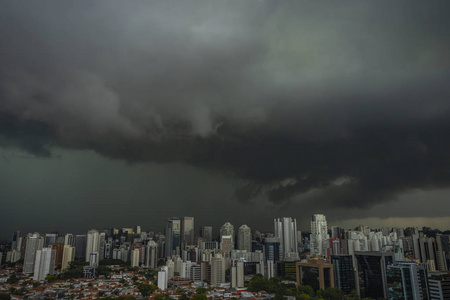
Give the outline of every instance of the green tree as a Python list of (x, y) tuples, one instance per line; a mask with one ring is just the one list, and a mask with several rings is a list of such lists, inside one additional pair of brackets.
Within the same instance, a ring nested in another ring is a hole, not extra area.
[(205, 294), (208, 290), (208, 289), (201, 287), (200, 287), (196, 289), (196, 293), (199, 294)]
[(327, 300), (339, 300), (344, 298), (345, 297), (345, 293), (341, 290), (338, 288), (333, 287), (329, 287), (322, 292), (322, 297)]
[(152, 293), (153, 293), (154, 289), (153, 289), (152, 285), (148, 284), (139, 284), (138, 288), (142, 295), (142, 296), (147, 297)]
[(9, 277), (6, 282), (9, 284), (14, 284), (18, 282), (19, 280), (16, 275), (13, 275)]
[(207, 296), (204, 294), (197, 294), (191, 299), (196, 300), (207, 300)]
[(46, 281), (48, 282), (52, 282), (57, 280), (59, 278), (55, 275), (47, 275), (45, 278)]
[(9, 294), (0, 294), (0, 300), (9, 300), (11, 299), (11, 295)]

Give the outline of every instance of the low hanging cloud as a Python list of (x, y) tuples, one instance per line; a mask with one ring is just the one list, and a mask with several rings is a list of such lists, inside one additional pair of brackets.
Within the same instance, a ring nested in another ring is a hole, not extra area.
[(274, 3), (269, 1), (208, 3), (199, 1), (130, 3), (73, 3), (47, 2), (43, 4), (16, 1), (4, 4), (0, 12), (0, 58), (0, 147), (15, 146), (39, 155), (50, 155), (53, 146), (75, 149), (91, 149), (107, 157), (134, 162), (179, 162), (226, 172), (247, 182), (234, 193), (240, 201), (256, 201), (263, 196), (276, 204), (293, 201), (303, 194), (314, 192), (318, 200), (337, 207), (369, 207), (376, 203), (385, 202), (412, 188), (430, 189), (450, 186), (450, 79), (450, 22), (446, 15), (450, 5), (444, 0), (424, 5), (417, 1), (378, 2), (312, 3), (293, 1)]

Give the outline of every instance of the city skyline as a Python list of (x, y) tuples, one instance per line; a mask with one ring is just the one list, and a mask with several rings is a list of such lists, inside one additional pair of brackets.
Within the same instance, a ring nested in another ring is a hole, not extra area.
[[(159, 228), (171, 216), (194, 216), (197, 225), (212, 226), (215, 232), (225, 221), (234, 224), (236, 232), (245, 223), (252, 229), (268, 231), (274, 218), (288, 216), (297, 219), (299, 230), (309, 229), (310, 215), (325, 214), (329, 224), (349, 228), (359, 225), (428, 226), (445, 230), (450, 228), (450, 100), (450, 21), (446, 14), (450, 6), (449, 1), (345, 2), (261, 1), (255, 2), (229, 1), (217, 3), (190, 0), (178, 2), (115, 3), (5, 2), (0, 12), (1, 61), (0, 68), (0, 238), (8, 239), (14, 230), (50, 232), (58, 228), (67, 233), (81, 227), (88, 229), (139, 224), (145, 228)], [(182, 236), (191, 239), (188, 219)]]

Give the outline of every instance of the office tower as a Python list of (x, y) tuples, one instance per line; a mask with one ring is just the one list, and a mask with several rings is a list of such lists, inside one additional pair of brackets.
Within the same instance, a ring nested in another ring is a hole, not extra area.
[(188, 245), (194, 245), (194, 217), (182, 217), (181, 222), (181, 240), (185, 242)]
[(66, 245), (75, 246), (76, 242), (76, 240), (75, 235), (71, 234), (72, 233), (67, 233), (64, 237), (64, 244)]
[(251, 232), (251, 228), (244, 224), (238, 230), (238, 249), (241, 250), (245, 250), (248, 252), (252, 252), (252, 246), (251, 239), (252, 239)]
[(55, 261), (55, 250), (50, 247), (46, 247), (48, 248), (42, 248), (42, 250), (37, 250), (36, 255), (36, 263), (35, 261), (33, 280), (39, 281), (44, 280), (47, 275), (53, 275), (54, 273)]
[(165, 257), (169, 257), (173, 255), (178, 255), (180, 254), (180, 250), (181, 242), (180, 244), (181, 226), (181, 222), (179, 218), (170, 218), (166, 220), (165, 235)]
[(293, 219), (289, 217), (285, 217), (283, 218), (279, 218), (274, 220), (274, 232), (276, 237), (280, 239), (280, 245), (282, 256), (279, 260), (284, 260), (285, 257), (289, 257), (291, 253), (295, 254), (298, 253), (297, 227), (296, 219)]
[(78, 258), (84, 258), (86, 254), (86, 235), (76, 235), (75, 240), (75, 257)]
[(64, 248), (64, 244), (62, 243), (54, 243), (50, 245), (52, 249), (55, 250), (55, 266), (58, 268), (60, 268), (62, 264), (63, 254)]
[(326, 250), (326, 244), (329, 237), (327, 231), (327, 222), (325, 216), (321, 214), (315, 214), (312, 216), (311, 227), (310, 241), (311, 249), (311, 255), (320, 255), (325, 256), (327, 255)]
[(11, 250), (19, 250), (20, 252), (20, 244), (21, 232), (19, 231), (15, 231), (13, 234), (11, 248)]
[(25, 251), (24, 263), (23, 272), (26, 273), (32, 273), (34, 272), (35, 260), (37, 251), (42, 249), (44, 244), (44, 238), (39, 235), (39, 233), (35, 233), (33, 234), (28, 234), (25, 241), (26, 246)]
[(70, 262), (74, 261), (75, 255), (75, 247), (68, 245), (64, 245), (63, 251), (63, 255), (61, 267), (61, 271), (63, 271), (69, 267)]
[(47, 233), (46, 235), (45, 233), (44, 247), (48, 247), (52, 244), (57, 242), (58, 234), (56, 233)]
[(265, 260), (267, 261), (271, 260), (274, 263), (278, 262), (283, 255), (280, 251), (281, 250), (280, 245), (280, 238), (265, 238), (264, 242), (264, 246)]
[(410, 299), (414, 300), (425, 299), (429, 299), (428, 284), (427, 273), (425, 267), (414, 262), (399, 262), (395, 264), (387, 266), (386, 274), (388, 295), (388, 299)]
[(235, 238), (235, 234), (234, 227), (231, 223), (227, 222), (225, 224), (221, 226), (220, 231), (220, 236), (222, 239), (222, 236), (231, 236), (232, 240), (232, 242), (231, 249), (235, 249), (235, 244), (234, 246)]
[(134, 230), (134, 234), (139, 235), (141, 234), (141, 226), (137, 225), (138, 226), (135, 226)]
[(367, 297), (378, 299), (379, 298), (387, 298), (387, 293), (386, 270), (388, 264), (392, 264), (394, 261), (393, 253), (389, 252), (355, 251), (355, 255), (357, 262), (357, 268), (359, 276), (359, 286), (361, 299)]
[(158, 251), (157, 248), (158, 246), (156, 242), (152, 240), (148, 242), (148, 243), (145, 247), (145, 266), (148, 268), (152, 268), (152, 269), (156, 268), (157, 264), (157, 255)]
[(192, 264), (194, 265), (191, 265), (191, 270), (190, 272), (192, 281), (196, 282), (200, 282), (201, 280), (201, 266), (196, 264)]
[(140, 256), (140, 249), (138, 248), (134, 248), (131, 255), (131, 266), (133, 267), (137, 267), (139, 266)]
[(297, 285), (309, 285), (315, 290), (321, 289), (325, 289), (330, 287), (334, 287), (334, 282), (333, 265), (326, 263), (324, 259), (311, 259), (306, 262), (296, 262), (296, 271)]
[(212, 226), (205, 226), (201, 227), (201, 233), (202, 241), (209, 242), (213, 241), (212, 240)]
[(94, 229), (89, 231), (88, 231), (87, 235), (86, 244), (86, 262), (90, 262), (90, 254), (95, 252), (98, 253), (99, 251), (99, 231)]
[(216, 254), (216, 256), (211, 259), (211, 284), (213, 285), (217, 285), (223, 283), (225, 283), (225, 261), (224, 256), (223, 258), (221, 254)]
[(331, 255), (331, 263), (333, 266), (334, 277), (335, 287), (341, 289), (346, 294), (350, 294), (352, 290), (356, 289), (355, 271), (353, 263), (352, 255)]
[(233, 241), (232, 236), (222, 236), (221, 239), (222, 240), (221, 245), (221, 251), (224, 256), (229, 257), (231, 253)]

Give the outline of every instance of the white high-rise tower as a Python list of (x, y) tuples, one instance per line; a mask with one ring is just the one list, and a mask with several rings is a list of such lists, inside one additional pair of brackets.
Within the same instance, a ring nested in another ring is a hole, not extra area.
[(287, 257), (298, 255), (298, 246), (297, 229), (297, 225), (296, 220), (289, 217), (285, 217), (283, 218), (279, 218), (274, 220), (274, 229), (275, 237), (280, 238), (280, 261)]
[(327, 230), (327, 222), (325, 216), (322, 214), (314, 214), (312, 217), (311, 225), (310, 244), (311, 250), (311, 255), (320, 255), (327, 256), (326, 249), (326, 244), (329, 237)]
[(95, 230), (90, 230), (87, 235), (86, 250), (86, 262), (90, 262), (90, 254), (96, 252), (98, 253), (100, 249), (100, 238), (99, 231)]

